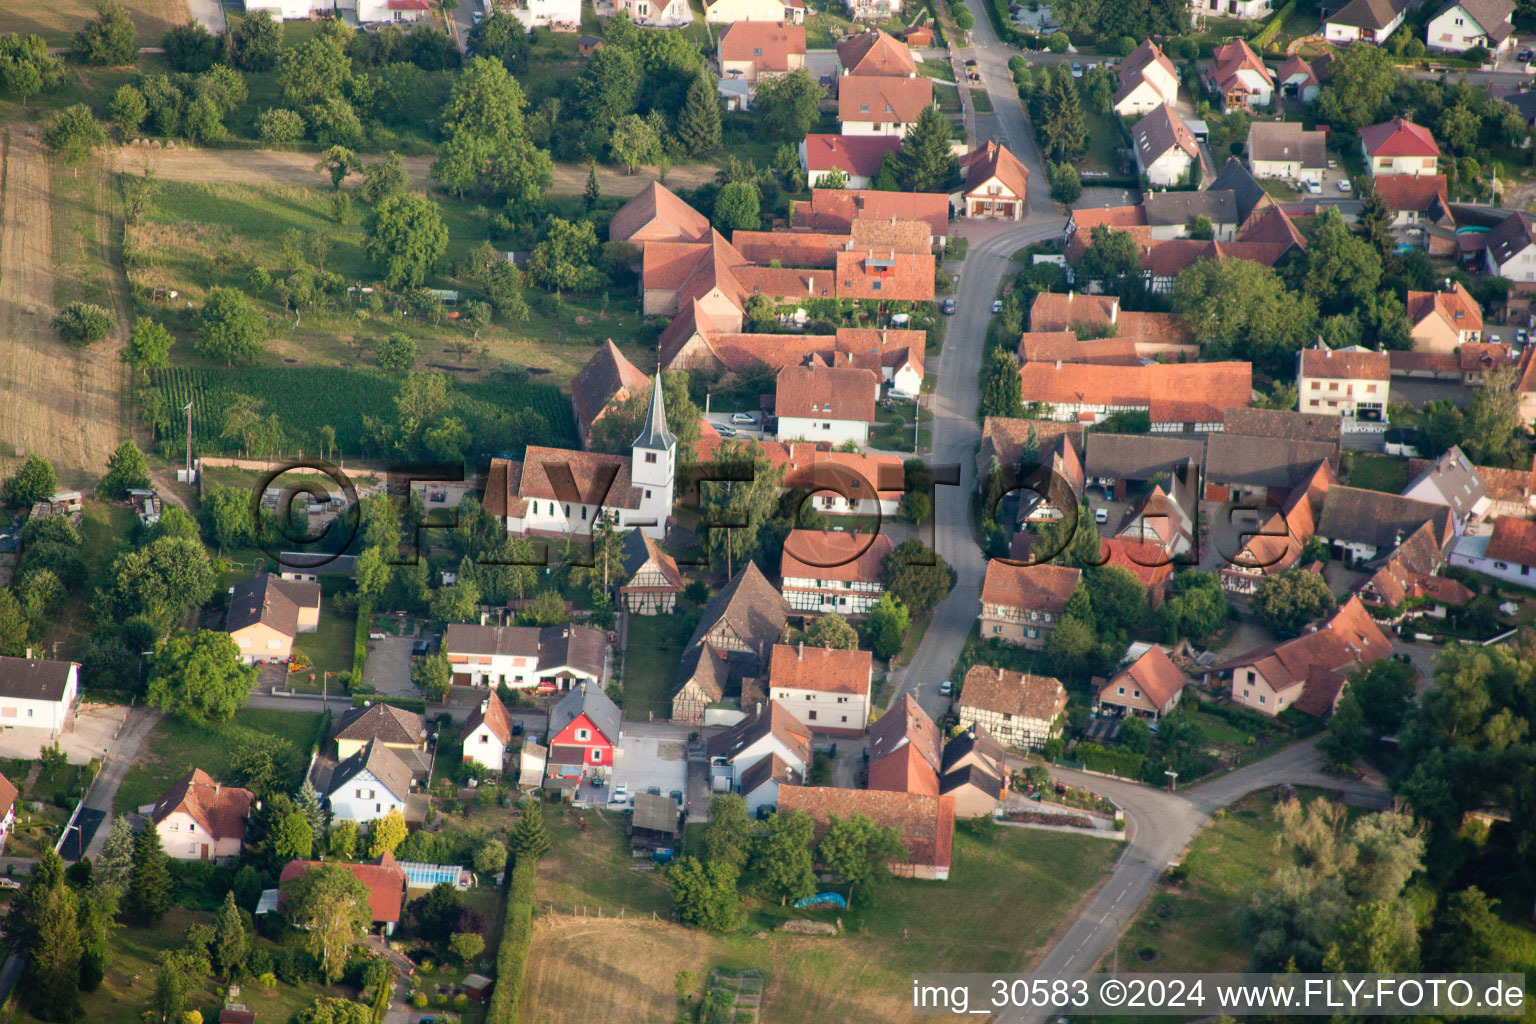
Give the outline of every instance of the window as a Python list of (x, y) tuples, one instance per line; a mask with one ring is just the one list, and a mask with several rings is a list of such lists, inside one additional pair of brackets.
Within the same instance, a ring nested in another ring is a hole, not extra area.
[(1117, 687), (1117, 695), (1124, 695), (1125, 691), (1124, 687)]
[(882, 290), (882, 282), (879, 280), (875, 280), (877, 281), (872, 282), (872, 290), (877, 292)]
[(1327, 389), (1331, 392), (1336, 392), (1339, 386), (1337, 382), (1330, 382)]
[(599, 749), (593, 749), (591, 752), (591, 762), (595, 764), (600, 763), (602, 759), (602, 751)]
[(569, 517), (571, 509), (569, 504), (564, 506), (564, 512), (567, 517)]
[(1316, 407), (1320, 405), (1319, 400), (1315, 399), (1311, 399), (1309, 402), (1309, 407)]
[(645, 455), (645, 462), (649, 464), (653, 464), (657, 462), (657, 455), (653, 452), (647, 452)]
[(817, 719), (817, 713), (814, 709), (807, 712), (808, 719), (813, 721)]
[(479, 742), (482, 744), (486, 744), (489, 740), (489, 735), (482, 733), (479, 738)]
[(842, 715), (844, 716), (841, 716), (841, 720), (844, 724), (845, 723), (849, 720), (848, 719), (846, 715)]
[(1261, 705), (1266, 703), (1266, 696), (1261, 694), (1258, 699)]
[(587, 508), (583, 505), (581, 513), (581, 517), (583, 521), (586, 521), (588, 517), (588, 512)]
[(195, 832), (196, 828), (195, 823), (189, 823), (188, 828), (188, 832)]
[(763, 54), (762, 47), (754, 47), (754, 56), (761, 57)]
[(578, 741), (587, 741), (590, 737), (590, 731), (586, 729), (578, 729), (576, 732), (576, 737)]
[(860, 113), (869, 113), (869, 107), (868, 103), (862, 103), (860, 106)]
[(1249, 697), (1249, 690), (1245, 689), (1242, 691), (1244, 699)]
[(1141, 696), (1139, 689), (1133, 689), (1132, 697), (1136, 698), (1140, 698)]
[(836, 702), (842, 704), (847, 703), (849, 698), (845, 697), (838, 697)]

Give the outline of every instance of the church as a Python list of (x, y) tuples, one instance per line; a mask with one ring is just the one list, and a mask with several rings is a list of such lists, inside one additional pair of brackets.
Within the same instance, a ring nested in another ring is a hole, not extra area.
[(660, 374), (654, 376), (650, 401), (642, 432), (632, 444), (630, 457), (528, 445), (523, 460), (493, 459), (489, 471), (484, 507), (503, 522), (508, 533), (558, 539), (590, 536), (600, 515), (609, 516), (619, 530), (639, 529), (655, 540), (664, 540), (674, 498), (677, 439), (667, 427)]

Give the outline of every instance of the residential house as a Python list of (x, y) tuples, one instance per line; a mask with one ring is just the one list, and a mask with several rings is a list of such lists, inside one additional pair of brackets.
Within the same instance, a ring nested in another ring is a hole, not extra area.
[(201, 769), (193, 769), (180, 779), (156, 801), (150, 816), (166, 855), (176, 860), (224, 860), (236, 857), (241, 853), (246, 832), (246, 821), (256, 797), (249, 789), (221, 785)]
[(686, 0), (615, 0), (614, 6), (617, 12), (626, 13), (633, 22), (642, 27), (676, 27), (689, 24), (693, 17)]
[(1137, 367), (1031, 362), (1019, 369), (1024, 402), (1041, 403), (1047, 418), (1097, 423), (1118, 412), (1144, 412), (1150, 417), (1153, 432), (1202, 433), (1220, 430), (1226, 408), (1247, 404), (1252, 398), (1252, 366), (1247, 362), (1153, 363)]
[(1449, 508), (1456, 533), (1462, 534), (1470, 523), (1482, 520), (1492, 503), (1487, 496), (1488, 487), (1477, 470), (1458, 445), (1454, 445), (1437, 459), (1423, 468), (1403, 490), (1402, 495), (1407, 498)]
[(951, 866), (955, 809), (953, 800), (945, 797), (884, 791), (801, 786), (780, 788), (778, 795), (778, 813), (804, 811), (812, 817), (817, 838), (825, 834), (834, 818), (840, 819), (862, 814), (879, 827), (896, 829), (901, 837), (906, 856), (888, 862), (889, 870), (896, 876), (936, 880), (947, 880)]
[(581, 0), (516, 0), (508, 7), (503, 9), (512, 15), (530, 32), (537, 27), (546, 27), (555, 32), (574, 33), (579, 31), (581, 20)]
[(738, 24), (744, 22), (782, 22), (803, 27), (806, 11), (803, 0), (713, 0), (705, 9), (705, 21), (709, 24)]
[(904, 137), (917, 121), (923, 110), (934, 103), (932, 79), (924, 77), (908, 78), (862, 75), (847, 75), (838, 80), (838, 117), (843, 135)]
[(787, 607), (781, 594), (763, 575), (754, 562), (748, 562), (706, 605), (685, 651), (672, 692), (672, 720), (701, 725), (707, 709), (733, 696), (745, 707), (742, 688), (747, 679), (756, 677), (766, 665), (772, 646), (782, 641), (787, 619)]
[(1390, 388), (1390, 361), (1386, 352), (1371, 350), (1358, 345), (1332, 350), (1318, 337), (1313, 346), (1298, 352), (1298, 411), (1337, 414), (1345, 431), (1354, 430), (1359, 423), (1386, 423)]
[(1446, 553), (1438, 541), (1432, 523), (1426, 522), (1398, 546), (1373, 575), (1356, 583), (1352, 588), (1377, 621), (1395, 623), (1410, 617), (1445, 618), (1450, 608), (1464, 607), (1473, 597), (1472, 592), (1458, 581), (1434, 575), (1445, 565)]
[(1518, 518), (1531, 518), (1536, 512), (1536, 456), (1528, 468), (1512, 468), (1481, 466), (1476, 467), (1478, 473), (1486, 483), (1489, 505), (1484, 518), (1491, 519), (1507, 516)]
[[(719, 57), (722, 79), (740, 78), (755, 87), (759, 81), (790, 73), (805, 66), (806, 42), (804, 24), (791, 24), (781, 21), (737, 20), (719, 38)], [(747, 0), (716, 0), (710, 11), (727, 4), (743, 3)], [(768, 6), (778, 6), (781, 0), (754, 0)]]
[[(777, 804), (780, 786), (802, 784), (812, 762), (812, 735), (810, 730), (786, 708), (771, 702), (757, 704), (749, 714), (733, 726), (707, 738), (706, 749), (716, 786), (756, 795), (755, 806), (749, 808), (754, 814), (758, 806)], [(764, 761), (769, 766), (754, 773), (753, 769)]]
[(591, 778), (606, 779), (614, 764), (614, 751), (622, 735), (621, 712), (599, 685), (582, 683), (568, 693), (550, 712), (548, 739), (548, 775), (566, 780)]
[(1191, 7), (1192, 13), (1215, 18), (1233, 18), (1247, 20), (1256, 20), (1269, 17), (1272, 12), (1272, 0), (1193, 0)]
[(905, 471), (900, 457), (892, 455), (870, 455), (822, 450), (820, 446), (800, 443), (789, 445), (790, 453), (782, 490), (805, 490), (815, 509), (824, 515), (869, 515), (879, 517), (896, 515), (905, 492)]
[(901, 13), (904, 0), (844, 0), (849, 15), (856, 21), (884, 21)]
[(1118, 299), (1113, 296), (1086, 294), (1070, 290), (1067, 294), (1051, 292), (1038, 293), (1030, 306), (1029, 330), (1036, 332), (1085, 330), (1099, 332), (1113, 325), (1115, 338), (1134, 342), (1139, 355), (1151, 359), (1160, 354), (1174, 360), (1181, 355), (1191, 360), (1198, 356), (1199, 348), (1185, 321), (1175, 314), (1125, 311), (1120, 309)]
[[(1118, 673), (1100, 686), (1095, 699), (1100, 708), (1112, 708), (1121, 715), (1160, 719), (1170, 713), (1177, 706), (1186, 683), (1184, 673), (1169, 656), (1167, 649), (1159, 645), (1136, 644), (1132, 646), (1129, 661)], [(1137, 648), (1146, 648), (1138, 653)]]
[(1148, 113), (1163, 103), (1172, 104), (1176, 102), (1179, 82), (1177, 68), (1158, 45), (1149, 38), (1144, 40), (1128, 55), (1120, 61), (1118, 66), (1119, 86), (1112, 98), (1112, 108), (1117, 116), (1138, 116)]
[(640, 529), (657, 539), (664, 538), (672, 507), (676, 464), (676, 437), (667, 427), (660, 374), (654, 376), (650, 402), (641, 435), (632, 442), (630, 457), (528, 446), (521, 462), (498, 458), (491, 461), (484, 508), (505, 523), (506, 532), (562, 539), (573, 536), (590, 536), (600, 515), (609, 518), (619, 530)]
[(1490, 534), (1462, 536), (1456, 543), (1448, 559), (1452, 565), (1490, 576), (1502, 582), (1536, 589), (1536, 522), (1506, 516), (1495, 520)]
[(252, 14), (263, 11), (267, 12), (278, 24), (288, 20), (306, 20), (310, 18), (312, 0), (244, 0), (244, 9), (246, 14)]
[(1312, 65), (1298, 54), (1290, 55), (1275, 73), (1282, 97), (1299, 100), (1304, 103), (1309, 103), (1316, 99), (1321, 87), (1320, 81)]
[(472, 687), (505, 685), (514, 689), (537, 689), (543, 693), (565, 692), (589, 682), (600, 688), (606, 681), (607, 639), (602, 631), (585, 626), (571, 624), (542, 627), (451, 623), (445, 631), (441, 648), (449, 661), (455, 685)]
[(239, 648), (241, 661), (245, 664), (260, 662), (285, 662), (291, 657), (293, 644), (300, 632), (314, 632), (318, 628), (321, 594), (320, 584), (290, 581), (271, 574), (263, 575), (230, 588), (230, 600), (226, 618), (226, 631)]
[(971, 152), (962, 160), (965, 182), (962, 192), (963, 211), (966, 217), (1011, 220), (1021, 220), (1025, 210), (1029, 171), (1022, 162), (1008, 150), (990, 139), (985, 145)]
[(771, 652), (766, 688), (772, 702), (782, 707), (813, 732), (861, 736), (867, 724), (870, 707), (872, 679), (872, 656), (869, 651), (811, 647), (801, 645), (776, 645)]
[(982, 726), (955, 735), (944, 744), (941, 767), (940, 794), (955, 800), (955, 816), (965, 818), (992, 816), (998, 803), (1008, 795), (1007, 751)]
[(0, 728), (44, 729), (55, 738), (66, 728), (79, 691), (78, 678), (78, 663), (34, 658), (29, 649), (26, 657), (0, 657)]
[(1237, 217), (1240, 231), (1257, 215), (1277, 207), (1243, 161), (1234, 156), (1229, 158), (1208, 186), (1207, 191), (1232, 191), (1237, 205)]
[(927, 224), (936, 243), (942, 248), (949, 232), (950, 196), (944, 193), (921, 193), (887, 192), (856, 188), (842, 189), (813, 189), (810, 201), (795, 200), (791, 222), (795, 228), (850, 234), (855, 223), (862, 220), (886, 222), (893, 221), (920, 221)]
[(1194, 440), (1145, 434), (1092, 433), (1086, 437), (1087, 450), (1084, 463), (1086, 484), (1103, 488), (1107, 500), (1131, 500), (1153, 484), (1167, 479), (1187, 465), (1199, 466), (1204, 458), (1205, 442)]
[(1298, 484), (1310, 478), (1319, 462), (1336, 463), (1339, 451), (1338, 442), (1302, 440), (1235, 434), (1225, 431), (1207, 437), (1205, 460), (1205, 498), (1210, 501), (1252, 504), (1267, 510), (1279, 506)]
[[(1527, 214), (1517, 211), (1509, 214), (1487, 233), (1485, 250), (1486, 272), (1491, 275), (1505, 278), (1515, 283), (1528, 284), (1536, 281), (1536, 222)], [(1530, 419), (1522, 408), (1522, 418), (1529, 423)], [(1529, 348), (1527, 352), (1527, 360), (1536, 348)]]
[[(412, 752), (425, 752), (427, 740), (427, 732), (423, 716), (411, 711), (383, 703), (348, 709), (341, 717), (332, 736), (336, 745), (338, 760), (344, 761), (364, 751), (370, 743), (377, 742), (392, 749), (395, 753), (410, 761), (416, 759)], [(425, 756), (420, 767), (425, 768)]]
[(494, 773), (502, 772), (505, 765), (506, 752), (513, 736), (511, 719), (494, 689), (467, 718), (462, 743), (462, 760), (479, 765)]
[(1288, 441), (1312, 441), (1328, 443), (1337, 449), (1342, 438), (1338, 417), (1293, 411), (1252, 408), (1227, 409), (1225, 434), (1252, 437), (1265, 437)]
[(374, 821), (386, 817), (395, 810), (405, 815), (412, 784), (412, 770), (391, 747), (380, 741), (371, 741), (363, 749), (341, 761), (332, 773), (327, 792), (333, 821), (353, 821), (365, 828)]
[(1330, 545), (1336, 555), (1353, 563), (1367, 563), (1396, 548), (1425, 522), (1429, 522), (1441, 547), (1447, 546), (1456, 533), (1451, 509), (1447, 506), (1388, 493), (1336, 485), (1329, 488), (1324, 500), (1316, 531), (1317, 535)]
[(1244, 546), (1220, 567), (1219, 578), (1224, 589), (1240, 597), (1251, 595), (1262, 578), (1295, 565), (1300, 558), (1307, 541), (1314, 535), (1326, 493), (1337, 483), (1331, 461), (1320, 461), (1307, 478), (1297, 484), (1286, 497), (1278, 512), (1267, 516), (1261, 511), (1254, 517), (1258, 528), (1255, 533), (1243, 532), (1238, 536)]
[(794, 366), (781, 369), (776, 378), (775, 415), (777, 419), (776, 433), (779, 439), (826, 441), (834, 446), (851, 440), (862, 446), (869, 444), (869, 430), (875, 419), (880, 386), (878, 377), (870, 370), (854, 367)]
[(1345, 44), (1361, 41), (1380, 45), (1401, 25), (1405, 18), (1411, 0), (1351, 0), (1323, 21), (1323, 36), (1329, 44)]
[(1144, 212), (1150, 238), (1154, 240), (1187, 239), (1195, 220), (1202, 217), (1210, 223), (1213, 241), (1234, 241), (1241, 222), (1236, 194), (1232, 190), (1209, 188), (1198, 192), (1178, 191), (1149, 192), (1143, 196), (1141, 207)]
[(874, 29), (856, 34), (851, 34), (836, 43), (836, 48), (843, 76), (917, 77), (917, 65), (908, 44), (879, 29)]
[(1448, 197), (1446, 176), (1442, 174), (1383, 174), (1374, 178), (1374, 187), (1377, 195), (1393, 214), (1392, 227), (1397, 228), (1418, 227), (1425, 230), (1436, 227), (1453, 231), (1456, 225)]
[(1272, 74), (1244, 39), (1236, 37), (1216, 48), (1206, 68), (1206, 85), (1210, 93), (1221, 98), (1226, 111), (1240, 110), (1249, 111), (1268, 106), (1271, 102), (1275, 83)]
[(1447, 53), (1463, 53), (1480, 47), (1492, 53), (1500, 53), (1510, 48), (1514, 42), (1512, 19), (1515, 7), (1513, 0), (1446, 0), (1428, 22), (1425, 38), (1429, 51)]
[(1079, 340), (1073, 331), (1051, 331), (1047, 332), (1026, 332), (1022, 334), (1017, 352), (1020, 362), (1061, 362), (1106, 365), (1139, 366), (1143, 363), (1132, 340), (1115, 338)]
[(776, 371), (789, 366), (859, 368), (875, 374), (878, 382), (913, 395), (919, 394), (923, 383), (926, 336), (924, 331), (853, 328), (838, 328), (834, 335), (700, 333), (673, 347), (663, 344), (662, 362), (669, 371), (681, 369), (726, 374), (752, 370), (759, 362)]
[(1306, 130), (1300, 122), (1255, 121), (1250, 125), (1247, 142), (1249, 166), (1255, 177), (1262, 179), (1294, 179), (1320, 184), (1327, 165), (1326, 145), (1327, 133), (1317, 130)]
[(885, 591), (880, 577), (882, 561), (894, 550), (894, 540), (886, 533), (867, 534), (798, 529), (790, 531), (784, 542), (781, 559), (784, 599), (792, 610), (809, 612), (837, 612), (845, 617), (864, 615)]
[(1164, 103), (1140, 119), (1131, 130), (1133, 152), (1138, 173), (1155, 186), (1169, 186), (1180, 185), (1191, 179), (1198, 184), (1202, 173), (1202, 158), (1199, 146), (1192, 132), (1170, 104)]
[(839, 299), (880, 301), (931, 302), (935, 298), (934, 257), (926, 253), (913, 253), (861, 247), (857, 250), (842, 250), (836, 254), (835, 293)]
[(352, 863), (337, 861), (291, 860), (280, 871), (279, 910), (286, 899), (288, 883), (314, 870), (328, 868), (344, 870), (353, 875), (367, 889), (371, 922), (382, 927), (384, 934), (391, 935), (401, 919), (406, 888), (406, 873), (390, 853), (385, 852), (372, 863)]
[(939, 795), (939, 773), (942, 757), (942, 733), (910, 693), (904, 693), (899, 701), (870, 726), (867, 748), (868, 768), (867, 789)]
[(1081, 569), (1044, 564), (1020, 565), (993, 558), (988, 563), (981, 594), (980, 636), (984, 640), (994, 638), (1035, 650), (1044, 649), (1081, 577)]
[(711, 234), (710, 221), (658, 182), (651, 182), (615, 212), (609, 223), (609, 241), (626, 242), (641, 248), (650, 242), (695, 243), (707, 241)]
[(956, 702), (959, 722), (962, 727), (983, 727), (1002, 744), (1024, 750), (1037, 749), (1047, 740), (1060, 734), (1067, 703), (1067, 693), (1059, 680), (1052, 677), (1010, 671), (985, 665), (974, 665), (966, 673)]
[(644, 615), (669, 614), (674, 611), (677, 597), (685, 587), (684, 579), (672, 556), (665, 552), (655, 540), (641, 530), (632, 530), (626, 536), (623, 551), (623, 571), (627, 581), (619, 587), (620, 604), (628, 613)]
[(1148, 604), (1154, 610), (1162, 604), (1173, 573), (1173, 563), (1162, 541), (1146, 541), (1120, 536), (1101, 541), (1101, 557), (1105, 559), (1104, 565), (1117, 567), (1129, 573), (1146, 592)]
[(1362, 152), (1373, 176), (1392, 175), (1433, 175), (1438, 173), (1439, 147), (1429, 129), (1401, 117), (1396, 117), (1389, 121), (1361, 128), (1359, 132)]
[[(1254, 650), (1215, 667), (1214, 671), (1230, 675), (1232, 701), (1272, 717), (1291, 706), (1323, 718), (1332, 711), (1348, 673), (1391, 654), (1391, 644), (1356, 596), (1350, 598), (1326, 619), (1304, 635)], [(1306, 690), (1313, 690), (1311, 699), (1303, 699)]]
[(1175, 470), (1167, 482), (1167, 487), (1155, 485), (1126, 512), (1114, 534), (1115, 538), (1158, 547), (1169, 560), (1186, 554), (1194, 545), (1198, 529), (1199, 465), (1186, 465)]
[(356, 0), (355, 6), (358, 22), (362, 24), (394, 23), (399, 24), (419, 21), (430, 17), (431, 10), (428, 0)]
[(10, 835), (15, 823), (15, 806), (20, 793), (17, 787), (0, 773), (0, 853), (4, 852), (5, 844)]
[(589, 447), (592, 429), (600, 419), (635, 396), (645, 394), (650, 386), (650, 378), (626, 358), (612, 341), (607, 340), (571, 381), (571, 399), (577, 427), (583, 447)]

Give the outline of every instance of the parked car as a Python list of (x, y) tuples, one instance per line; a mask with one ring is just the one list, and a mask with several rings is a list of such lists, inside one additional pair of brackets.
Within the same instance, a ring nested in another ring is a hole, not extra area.
[(1073, 63), (1071, 66), (1071, 74), (1073, 78), (1081, 78), (1083, 74), (1083, 68), (1081, 64), (1077, 63)]
[(17, 890), (22, 888), (22, 883), (13, 878), (7, 877), (0, 877), (0, 889), (4, 889)]
[(944, 299), (941, 304), (941, 310), (944, 315), (954, 315), (956, 308), (954, 299)]
[(1524, 328), (1517, 328), (1515, 332), (1515, 344), (1518, 346), (1524, 346), (1528, 340), (1528, 331)]
[(1309, 194), (1316, 195), (1321, 193), (1322, 189), (1320, 183), (1309, 180), (1302, 180), (1300, 184), (1303, 191)]
[(627, 786), (622, 783), (613, 787), (609, 802), (616, 805), (626, 805), (629, 801), (629, 796)]
[(1094, 514), (1094, 519), (1097, 524), (1103, 524), (1107, 523), (1108, 515), (1108, 510), (1102, 506), (1095, 509)]
[(484, 13), (478, 10), (473, 12), (473, 24), (478, 25), (484, 21)]
[(677, 802), (681, 806), (684, 802), (684, 795), (682, 791), (678, 790), (673, 790), (669, 792), (670, 798)]
[(1536, 52), (1528, 48), (1520, 50), (1516, 57), (1518, 61), (1527, 63), (1532, 61), (1536, 56)]
[(524, 729), (523, 722), (519, 719), (513, 719), (511, 730), (513, 736), (522, 736)]
[(1352, 189), (1351, 183), (1348, 179), (1342, 178), (1337, 182), (1337, 188), (1339, 192), (1347, 194), (1351, 193)]
[(423, 639), (418, 639), (413, 642), (411, 656), (415, 658), (426, 656), (429, 652), (430, 648), (429, 642)]
[(714, 427), (722, 437), (736, 437), (738, 433), (737, 429), (731, 426), (725, 424), (721, 424)]
[(756, 423), (757, 417), (754, 413), (738, 412), (732, 415), (731, 420), (732, 424), (742, 424), (751, 425)]
[(992, 312), (994, 315), (1000, 313), (1003, 305), (1002, 300), (994, 300), (992, 307)]
[(646, 789), (647, 794), (655, 796), (660, 796), (662, 792), (659, 786), (651, 786)]
[(940, 696), (950, 696), (953, 692), (953, 682), (949, 680), (945, 680), (940, 685), (939, 690)]
[(916, 397), (900, 389), (896, 388), (890, 388), (887, 393), (887, 397), (892, 400), (905, 402), (914, 400)]

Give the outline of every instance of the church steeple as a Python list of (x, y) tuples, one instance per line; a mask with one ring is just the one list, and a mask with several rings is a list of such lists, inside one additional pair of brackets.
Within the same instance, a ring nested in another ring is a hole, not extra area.
[(662, 384), (659, 372), (653, 378), (653, 389), (642, 433), (633, 443), (632, 448), (668, 452), (676, 445), (676, 438), (667, 427)]

